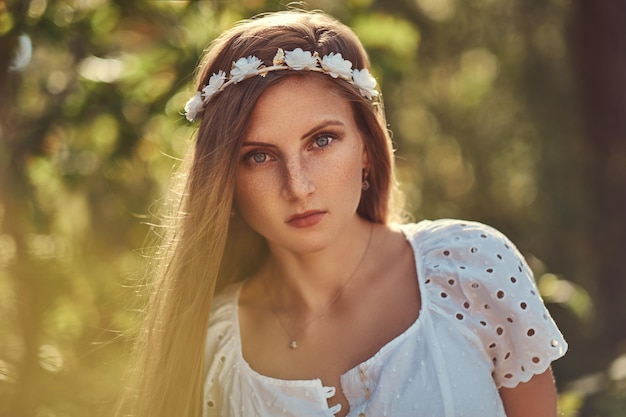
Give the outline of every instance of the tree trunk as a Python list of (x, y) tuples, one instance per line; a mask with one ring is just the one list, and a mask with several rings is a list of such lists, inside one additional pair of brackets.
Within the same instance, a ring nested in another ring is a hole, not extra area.
[(595, 211), (591, 240), (596, 260), (596, 272), (597, 305), (600, 315), (598, 323), (603, 323), (601, 336), (605, 346), (617, 346), (620, 341), (626, 340), (626, 310), (623, 305), (626, 300), (626, 266), (623, 258), (626, 253), (626, 24), (626, 3), (622, 0), (577, 0), (573, 5), (573, 52), (589, 146), (590, 168), (589, 185), (591, 204)]

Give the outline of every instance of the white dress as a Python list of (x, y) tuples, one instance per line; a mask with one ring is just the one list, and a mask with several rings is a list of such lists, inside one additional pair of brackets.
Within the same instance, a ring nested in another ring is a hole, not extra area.
[(567, 345), (540, 298), (532, 274), (523, 258), (512, 243), (501, 233), (483, 224), (453, 220), (438, 220), (400, 226), (413, 249), (421, 297), (421, 309), (417, 320), (400, 335), (385, 345), (372, 357), (341, 376), (341, 387), (325, 387), (320, 380), (282, 380), (262, 375), (252, 369), (243, 358), (237, 312), (237, 303), (241, 284), (234, 285), (216, 298), (210, 320), (206, 354), (207, 365), (204, 392), (204, 417), (243, 417), (318, 416), (331, 417), (340, 409), (339, 405), (329, 407), (336, 389), (342, 389), (349, 403), (351, 417), (376, 416), (459, 417), (463, 416), (500, 417), (505, 415), (498, 388), (511, 388), (546, 370), (552, 361), (564, 355)]

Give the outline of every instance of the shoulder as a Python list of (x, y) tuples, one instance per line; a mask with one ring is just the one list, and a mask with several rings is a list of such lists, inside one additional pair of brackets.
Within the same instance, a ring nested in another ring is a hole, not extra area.
[(236, 316), (237, 300), (240, 284), (235, 284), (228, 287), (222, 292), (216, 295), (213, 300), (209, 320), (206, 347), (206, 354), (207, 360), (215, 356), (217, 352), (222, 349), (226, 341), (232, 339), (236, 330)]
[(223, 395), (223, 387), (226, 381), (232, 381), (234, 372), (237, 367), (239, 347), (238, 342), (237, 306), (241, 283), (237, 283), (229, 286), (213, 298), (209, 320), (207, 338), (205, 346), (205, 372), (203, 393), (204, 397), (203, 416), (222, 415), (222, 407), (227, 400)]
[(476, 222), (453, 220), (438, 220), (403, 226), (402, 229), (414, 248), (420, 278), (428, 304), (445, 320), (450, 320), (458, 325), (459, 332), (466, 329), (480, 338), (480, 348), (494, 363), (494, 378), (498, 387), (512, 387), (546, 370), (550, 362), (566, 353), (567, 345), (544, 305), (536, 285), (532, 272), (524, 258), (512, 242), (503, 234), (492, 227)]
[(533, 274), (522, 255), (506, 236), (494, 228), (478, 222), (445, 219), (434, 221), (424, 221), (414, 225), (406, 225), (403, 230), (414, 249), (418, 272), (423, 283), (438, 291), (443, 299), (449, 296), (464, 303), (487, 305), (492, 305), (492, 300), (497, 300), (506, 307), (513, 308), (513, 299), (529, 296), (537, 296)]
[(444, 266), (454, 267), (463, 270), (470, 268), (482, 268), (482, 273), (494, 274), (497, 267), (500, 271), (514, 269), (521, 273), (528, 269), (525, 260), (514, 244), (502, 233), (493, 227), (478, 222), (448, 219), (431, 221), (427, 220), (414, 224), (402, 225), (401, 229), (413, 247), (417, 257), (416, 262), (426, 268), (440, 268)]
[(441, 219), (439, 220), (424, 220), (418, 223), (401, 225), (400, 227), (407, 238), (414, 246), (418, 246), (423, 249), (433, 248), (449, 244), (453, 244), (457, 246), (469, 244), (473, 242), (486, 243), (500, 243), (505, 249), (509, 249), (514, 246), (506, 236), (496, 229), (488, 225), (478, 222), (453, 219)]
[(216, 324), (225, 320), (230, 317), (232, 309), (236, 308), (238, 294), (240, 290), (241, 284), (237, 283), (227, 287), (221, 292), (215, 295), (211, 308), (210, 324)]

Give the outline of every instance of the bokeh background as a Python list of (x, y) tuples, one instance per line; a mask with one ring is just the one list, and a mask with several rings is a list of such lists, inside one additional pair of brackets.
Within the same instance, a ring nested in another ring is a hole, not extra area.
[[(563, 416), (626, 416), (626, 4), (621, 0), (345, 0), (310, 1), (308, 7), (326, 10), (354, 28), (368, 49), (384, 95), (408, 208), (416, 219), (454, 217), (486, 222), (504, 231), (527, 257), (544, 298), (570, 345), (569, 355), (554, 364)], [(183, 152), (193, 141), (194, 128), (180, 113), (192, 90), (193, 71), (206, 44), (236, 20), (286, 6), (279, 1), (0, 0), (0, 416), (49, 417), (107, 416), (121, 385), (136, 320), (137, 285), (151, 248), (145, 245), (155, 209)]]

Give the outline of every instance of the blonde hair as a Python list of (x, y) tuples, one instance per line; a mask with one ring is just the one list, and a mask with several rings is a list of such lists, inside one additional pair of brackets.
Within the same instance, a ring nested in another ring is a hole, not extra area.
[[(355, 120), (362, 131), (369, 163), (368, 172), (369, 190), (363, 193), (357, 212), (362, 217), (376, 223), (387, 223), (392, 214), (390, 201), (395, 188), (391, 140), (388, 133), (381, 99), (372, 103), (361, 96), (356, 88), (344, 81), (305, 71), (278, 71), (263, 77), (253, 77), (225, 90), (208, 104), (202, 115), (196, 143), (178, 174), (179, 187), (174, 189), (175, 201), (168, 216), (165, 235), (153, 269), (150, 273), (150, 295), (143, 325), (135, 347), (128, 389), (119, 407), (118, 414), (146, 417), (165, 416), (198, 417), (202, 415), (202, 391), (204, 379), (204, 348), (212, 300), (215, 292), (229, 283), (241, 279), (256, 270), (267, 256), (265, 240), (246, 225), (240, 216), (231, 216), (239, 150), (248, 126), (249, 117), (257, 101), (266, 88), (281, 81), (284, 77), (299, 76), (318, 77), (352, 104)], [(197, 82), (198, 90), (208, 83), (208, 77), (220, 70), (228, 71), (233, 61), (252, 54), (270, 65), (277, 49), (315, 51), (322, 56), (334, 52), (351, 61), (354, 68), (369, 68), (368, 57), (358, 38), (349, 28), (321, 12), (285, 11), (266, 15), (242, 22), (224, 33), (212, 43), (202, 61)]]

